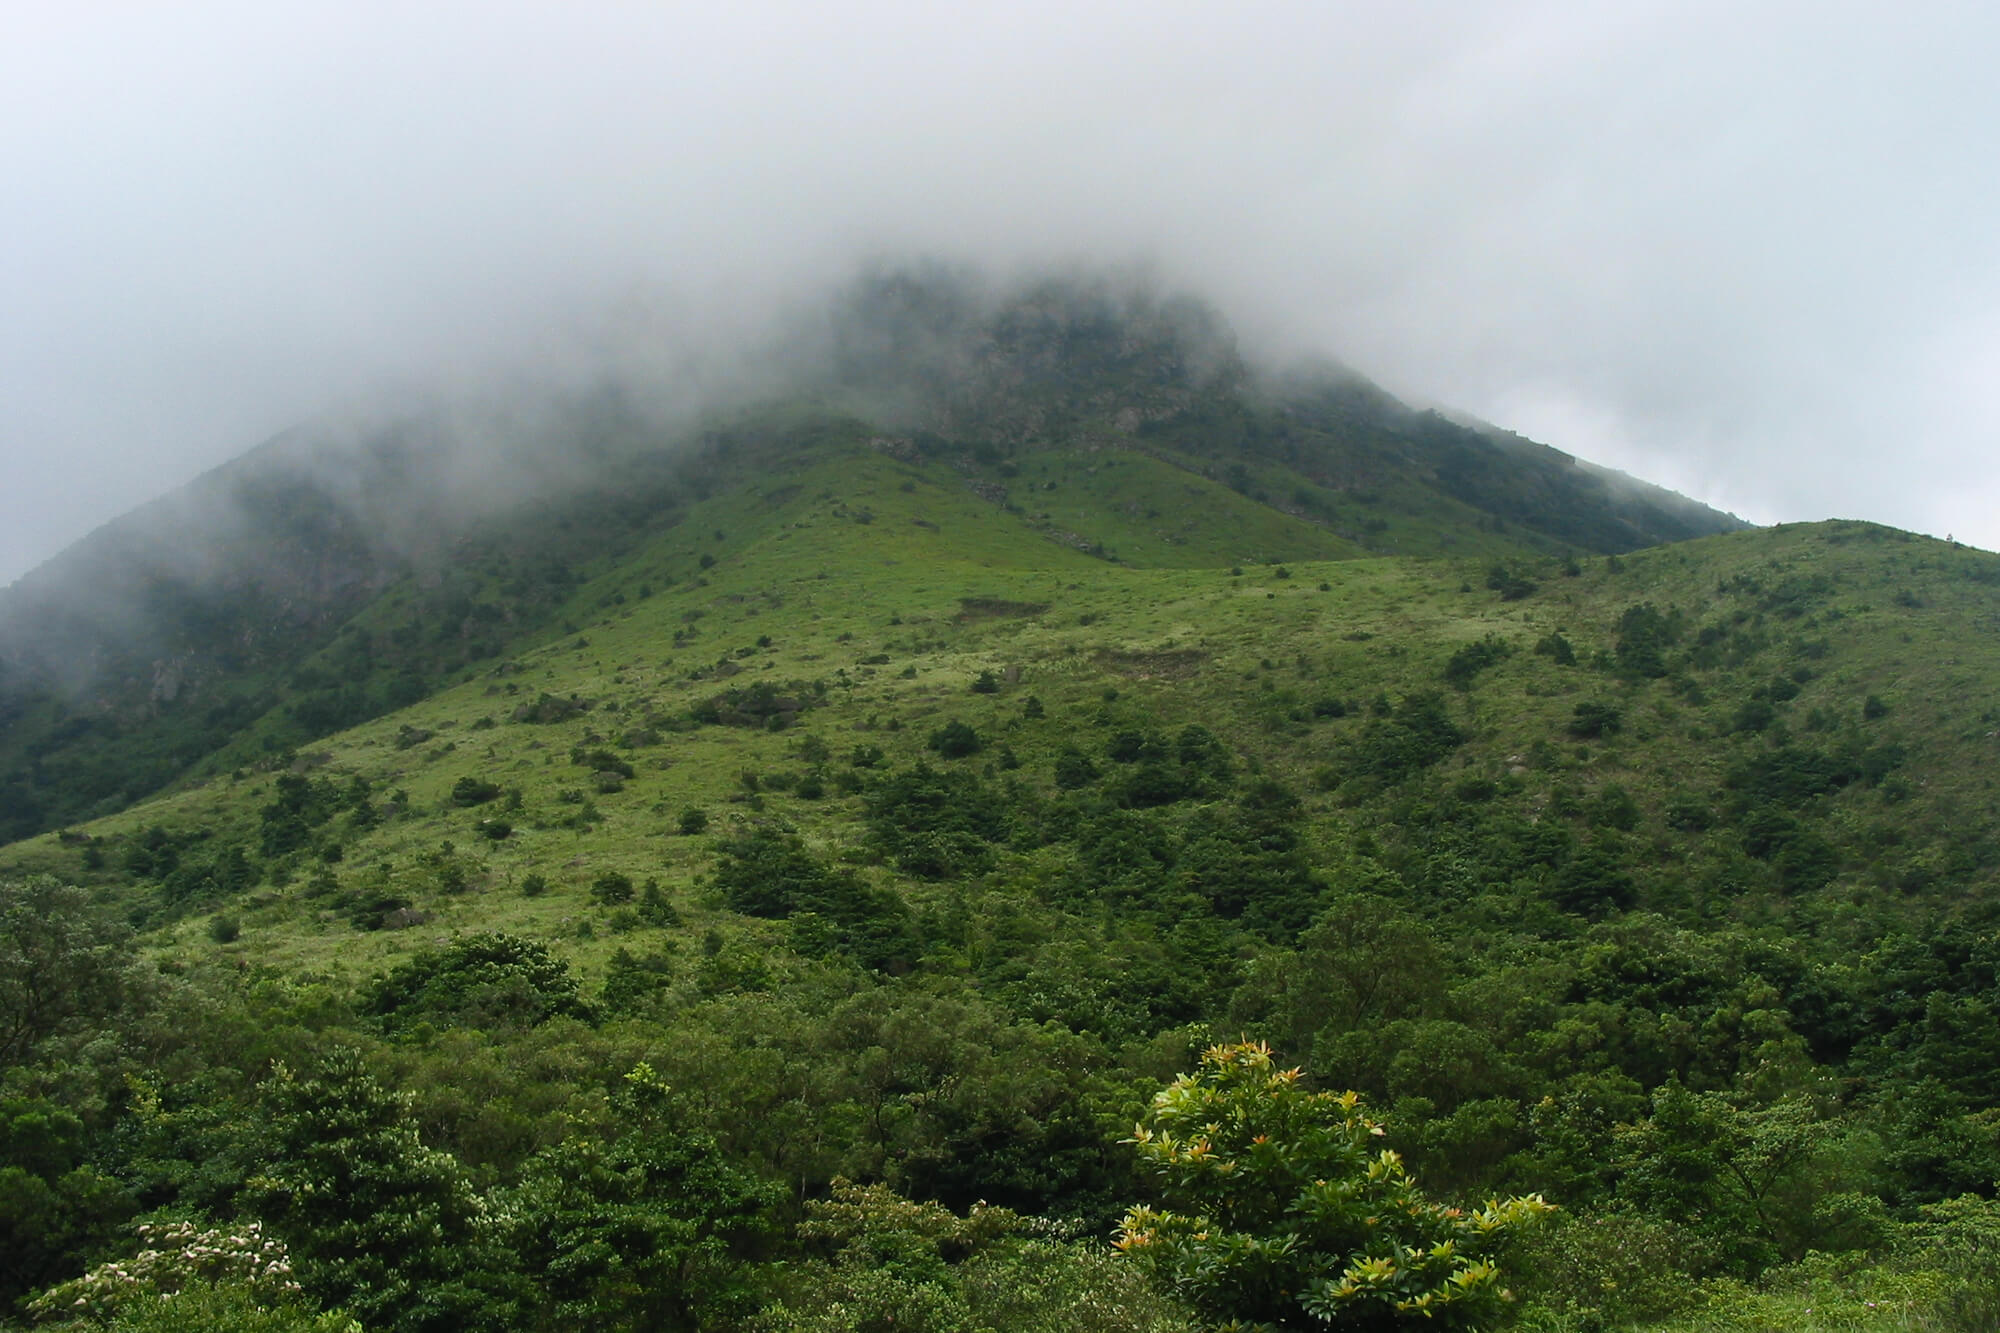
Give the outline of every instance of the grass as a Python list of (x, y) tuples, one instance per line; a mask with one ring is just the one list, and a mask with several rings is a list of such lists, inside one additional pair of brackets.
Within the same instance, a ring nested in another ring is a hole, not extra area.
[[(469, 890), (422, 899), (429, 920), (409, 930), (359, 934), (303, 897), (307, 866), (237, 906), (242, 936), (217, 945), (193, 916), (156, 933), (154, 948), (212, 953), (275, 969), (356, 978), (458, 929), (497, 928), (552, 940), (588, 974), (635, 935), (614, 933), (587, 886), (606, 870), (658, 881), (685, 920), (678, 932), (634, 932), (690, 950), (712, 929), (760, 938), (779, 929), (710, 906), (702, 885), (715, 840), (675, 832), (680, 810), (707, 809), (713, 834), (776, 817), (828, 854), (862, 862), (857, 798), (747, 791), (742, 775), (799, 773), (812, 737), (840, 764), (857, 743), (880, 745), (892, 766), (916, 762), (931, 729), (956, 718), (1013, 749), (1025, 780), (1044, 785), (1055, 753), (1099, 727), (1209, 725), (1240, 755), (1307, 795), (1305, 836), (1323, 865), (1341, 864), (1357, 831), (1385, 814), (1367, 790), (1320, 779), (1365, 720), (1315, 718), (1313, 703), (1439, 689), (1450, 652), (1490, 635), (1512, 651), (1448, 699), (1473, 739), (1448, 761), (1440, 782), (1482, 777), (1526, 797), (1531, 817), (1565, 788), (1581, 800), (1615, 783), (1635, 796), (1653, 852), (1644, 892), (1666, 906), (1735, 855), (1721, 840), (1667, 829), (1663, 815), (1678, 794), (1713, 795), (1728, 764), (1771, 738), (1728, 730), (1730, 713), (1757, 684), (1803, 665), (1812, 672), (1781, 716), (1794, 740), (1814, 709), (1835, 720), (1830, 736), (1895, 737), (1910, 753), (1901, 805), (1858, 789), (1827, 800), (1829, 816), (1856, 840), (1895, 834), (1899, 866), (1942, 856), (1967, 825), (1996, 826), (1990, 764), (2000, 643), (1967, 627), (1993, 621), (2000, 596), (1988, 558), (1864, 525), (1821, 525), (1739, 533), (1603, 561), (1566, 578), (1555, 560), (1515, 560), (1541, 589), (1513, 602), (1485, 588), (1486, 558), (1359, 558), (1352, 544), (1144, 455), (1028, 454), (1012, 483), (1056, 482), (1018, 506), (951, 467), (837, 452), (806, 469), (693, 506), (682, 521), (577, 587), (556, 628), (410, 708), (313, 745), (300, 764), (408, 794), (410, 814), (343, 840), (342, 883), (452, 845), (481, 865)], [(1621, 612), (1639, 603), (1684, 612), (1690, 636), (1711, 623), (1742, 632), (1753, 651), (1697, 678), (1698, 692), (1591, 668), (1615, 650)], [(216, 778), (87, 826), (114, 864), (121, 843), (152, 824), (253, 837), (271, 775)], [(787, 731), (675, 726), (701, 701), (755, 682), (822, 684), (826, 697)], [(476, 828), (491, 809), (453, 806), (452, 783), (470, 774), (520, 791), (515, 835), (492, 844)], [(597, 794), (571, 749), (610, 747), (651, 723), (660, 739), (622, 753), (637, 771), (621, 792)], [(78, 847), (47, 836), (5, 850), (5, 865), (115, 884), (115, 875), (81, 873)], [(590, 700), (590, 710), (557, 725), (514, 723), (514, 710), (544, 693)], [(1617, 707), (1624, 729), (1586, 743), (1565, 734), (1577, 703)], [(1882, 895), (1882, 885), (1850, 874), (1801, 911), (1833, 922), (1844, 898)], [(1573, 642), (1581, 664), (1558, 668), (1533, 645), (1556, 630)], [(582, 791), (601, 817), (586, 829), (565, 826)], [(1864, 725), (1859, 711), (1870, 694), (1887, 701), (1888, 716)], [(1283, 565), (1244, 563), (1271, 548), (1288, 550)], [(1118, 554), (1118, 564), (1078, 548), (1082, 538)], [(546, 895), (521, 895), (530, 874), (548, 879)], [(406, 726), (433, 733), (418, 746), (398, 743)], [(972, 692), (982, 672), (1001, 684), (996, 694)]]

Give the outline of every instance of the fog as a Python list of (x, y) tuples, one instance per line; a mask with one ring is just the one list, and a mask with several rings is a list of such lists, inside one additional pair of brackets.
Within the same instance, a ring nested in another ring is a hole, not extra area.
[(1144, 5), (249, 4), (8, 6), (0, 34), (0, 583), (109, 519), (304, 419), (351, 417), (377, 404), (575, 382), (612, 369), (650, 387), (662, 411), (741, 392), (760, 364), (738, 354), (862, 263), (915, 255), (1005, 272), (1042, 264), (1138, 266), (1214, 302), (1258, 355), (1332, 354), (1410, 399), (1464, 411), (1763, 522), (1857, 516), (2000, 548), (2000, 211), (1993, 172), (2000, 15), (1987, 6), (1491, 3)]

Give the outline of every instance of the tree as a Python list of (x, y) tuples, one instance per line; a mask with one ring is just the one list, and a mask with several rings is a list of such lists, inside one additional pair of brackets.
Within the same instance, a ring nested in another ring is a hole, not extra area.
[(249, 1201), (291, 1250), (297, 1278), (310, 1298), (348, 1308), (370, 1328), (415, 1333), (420, 1330), (507, 1327), (506, 1308), (480, 1289), (485, 1247), (477, 1199), (458, 1160), (422, 1145), (411, 1120), (410, 1099), (383, 1087), (353, 1048), (335, 1048), (304, 1077), (281, 1064), (264, 1088), (273, 1134), (272, 1156), (248, 1190)]
[(1658, 1215), (1686, 1219), (1690, 1228), (1712, 1239), (1726, 1266), (1738, 1275), (1753, 1278), (1771, 1263), (1801, 1259), (1809, 1249), (1838, 1249), (1817, 1206), (1844, 1183), (1827, 1158), (1840, 1156), (1839, 1127), (1824, 1118), (1808, 1098), (1789, 1095), (1767, 1105), (1744, 1109), (1718, 1093), (1691, 1092), (1674, 1078), (1655, 1091), (1651, 1116), (1613, 1131), (1619, 1195)]
[(928, 748), (947, 758), (963, 758), (977, 753), (984, 748), (984, 741), (973, 728), (961, 721), (953, 720), (931, 734), (927, 742)]
[(28, 1060), (41, 1042), (68, 1031), (84, 1028), (121, 1010), (131, 997), (132, 979), (122, 941), (125, 932), (92, 914), (87, 895), (46, 875), (24, 880), (0, 881), (0, 1068)]
[(1426, 1200), (1394, 1151), (1378, 1147), (1384, 1128), (1361, 1112), (1358, 1094), (1307, 1090), (1298, 1069), (1280, 1069), (1262, 1042), (1211, 1046), (1194, 1073), (1183, 1074), (1153, 1099), (1150, 1125), (1138, 1125), (1132, 1139), (1143, 1165), (1157, 1176), (1168, 1207), (1134, 1206), (1122, 1221), (1116, 1245), (1209, 1317), (1239, 1327), (1278, 1329), (1478, 1326), (1505, 1298), (1497, 1266), (1487, 1257), (1504, 1234), (1552, 1210), (1539, 1195), (1495, 1200), (1482, 1209), (1462, 1210)]
[(727, 1162), (713, 1138), (682, 1125), (668, 1102), (669, 1088), (643, 1062), (629, 1073), (613, 1102), (627, 1131), (610, 1142), (577, 1136), (542, 1152), (529, 1163), (520, 1186), (506, 1195), (503, 1211), (514, 1247), (528, 1271), (542, 1275), (532, 1313), (520, 1327), (558, 1329), (610, 1327), (655, 1333), (705, 1328), (750, 1304), (746, 1252), (771, 1230), (768, 1216), (783, 1192)]
[(494, 932), (482, 932), (459, 937), (441, 949), (422, 951), (373, 983), (363, 995), (364, 1011), (379, 1018), (385, 1030), (398, 1033), (422, 1022), (483, 1027), (529, 1028), (555, 1016), (590, 1017), (568, 965), (538, 942)]

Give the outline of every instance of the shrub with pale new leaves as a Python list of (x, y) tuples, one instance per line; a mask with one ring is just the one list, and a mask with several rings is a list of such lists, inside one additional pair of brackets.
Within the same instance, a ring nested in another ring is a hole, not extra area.
[(1357, 1093), (1310, 1091), (1299, 1070), (1278, 1068), (1267, 1045), (1248, 1042), (1210, 1047), (1194, 1073), (1182, 1075), (1153, 1099), (1149, 1124), (1137, 1126), (1133, 1139), (1142, 1163), (1159, 1177), (1166, 1207), (1133, 1207), (1123, 1219), (1116, 1246), (1206, 1315), (1230, 1329), (1410, 1325), (1436, 1329), (1483, 1325), (1507, 1297), (1491, 1255), (1503, 1234), (1552, 1210), (1539, 1195), (1491, 1201), (1485, 1208), (1463, 1210), (1426, 1200), (1394, 1151), (1381, 1147), (1382, 1127), (1362, 1113)]
[(255, 1221), (227, 1228), (198, 1230), (192, 1221), (141, 1225), (136, 1229), (144, 1246), (130, 1258), (102, 1263), (80, 1277), (48, 1289), (28, 1304), (38, 1319), (109, 1319), (123, 1306), (141, 1298), (175, 1293), (195, 1284), (231, 1285), (245, 1289), (269, 1304), (288, 1304), (299, 1300), (302, 1289), (293, 1278), (291, 1262), (282, 1241), (265, 1236)]

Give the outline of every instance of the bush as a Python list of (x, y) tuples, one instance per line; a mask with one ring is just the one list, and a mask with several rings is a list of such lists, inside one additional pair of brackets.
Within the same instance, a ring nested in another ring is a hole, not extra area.
[(596, 877), (591, 886), (590, 895), (593, 902), (605, 906), (616, 906), (628, 903), (634, 898), (636, 890), (630, 877), (618, 872), (606, 872)]
[(397, 1032), (424, 1020), (478, 1027), (531, 1027), (557, 1015), (589, 1018), (568, 965), (554, 958), (542, 944), (501, 933), (480, 933), (459, 938), (441, 949), (423, 951), (374, 982), (362, 995), (362, 1011), (379, 1019), (386, 1031)]
[(930, 736), (926, 747), (946, 758), (964, 758), (977, 753), (984, 747), (984, 743), (975, 730), (963, 722), (954, 720), (949, 722)]
[(709, 825), (709, 817), (706, 811), (697, 807), (690, 807), (680, 812), (677, 821), (677, 829), (682, 836), (694, 836), (705, 832)]
[[(292, 1276), (292, 1264), (283, 1242), (265, 1236), (255, 1221), (220, 1229), (198, 1230), (193, 1222), (180, 1222), (138, 1225), (137, 1229), (143, 1248), (129, 1258), (100, 1264), (81, 1277), (55, 1286), (29, 1302), (29, 1309), (42, 1318), (66, 1317), (108, 1321), (151, 1298), (189, 1294), (224, 1284), (255, 1306), (301, 1302), (302, 1289)], [(200, 1322), (159, 1327), (208, 1327)], [(292, 1328), (288, 1321), (272, 1327)]]
[(1535, 593), (1539, 589), (1537, 584), (1511, 571), (1503, 564), (1496, 564), (1489, 570), (1485, 586), (1500, 593), (1502, 601), (1521, 600)]
[(1576, 665), (1577, 659), (1573, 644), (1558, 630), (1537, 641), (1533, 650), (1538, 655), (1550, 657), (1557, 665), (1565, 666)]
[(474, 806), (498, 798), (502, 793), (502, 788), (497, 784), (469, 774), (458, 778), (451, 789), (450, 798), (458, 806)]
[(1460, 691), (1469, 691), (1479, 673), (1503, 660), (1512, 653), (1511, 647), (1493, 635), (1488, 635), (1477, 641), (1463, 646), (1453, 652), (1443, 671), (1444, 680)]
[(1079, 749), (1071, 745), (1058, 754), (1054, 766), (1054, 779), (1058, 787), (1065, 790), (1074, 790), (1087, 786), (1096, 780), (1098, 772), (1091, 760)]
[(1299, 1070), (1279, 1069), (1261, 1042), (1211, 1046), (1195, 1072), (1182, 1075), (1154, 1098), (1149, 1116), (1132, 1137), (1141, 1165), (1155, 1175), (1168, 1207), (1138, 1206), (1125, 1213), (1115, 1245), (1214, 1322), (1306, 1328), (1312, 1320), (1366, 1327), (1480, 1327), (1497, 1315), (1505, 1298), (1499, 1267), (1489, 1257), (1507, 1234), (1552, 1211), (1539, 1195), (1495, 1200), (1482, 1209), (1453, 1209), (1426, 1199), (1394, 1151), (1378, 1148), (1384, 1129), (1361, 1112), (1358, 1094), (1308, 1091)]
[(1567, 728), (1569, 734), (1578, 739), (1594, 739), (1619, 732), (1622, 728), (1622, 712), (1615, 706), (1600, 702), (1585, 702), (1575, 706), (1572, 718)]

